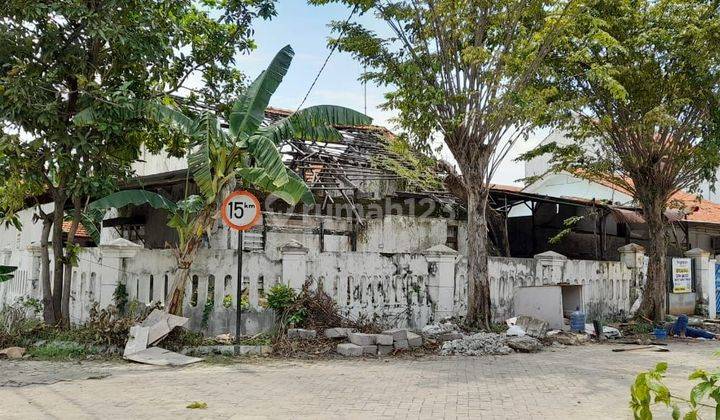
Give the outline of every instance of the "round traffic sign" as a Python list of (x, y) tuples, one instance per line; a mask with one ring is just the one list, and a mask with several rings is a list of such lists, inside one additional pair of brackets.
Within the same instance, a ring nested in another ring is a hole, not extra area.
[(228, 196), (224, 201), (222, 205), (222, 218), (225, 224), (232, 229), (243, 231), (252, 228), (259, 220), (261, 213), (260, 203), (256, 197), (251, 193), (247, 191), (235, 191)]

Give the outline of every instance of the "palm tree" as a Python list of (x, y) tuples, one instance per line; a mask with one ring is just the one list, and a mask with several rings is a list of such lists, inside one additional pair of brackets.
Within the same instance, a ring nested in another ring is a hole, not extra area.
[(189, 196), (176, 203), (152, 192), (141, 190), (120, 191), (91, 203), (90, 209), (104, 209), (146, 204), (169, 211), (168, 225), (177, 231), (179, 239), (173, 250), (179, 266), (167, 298), (169, 313), (181, 314), (185, 289), (191, 268), (204, 233), (210, 233), (215, 226), (220, 206), (225, 196), (235, 188), (237, 179), (276, 196), (291, 205), (302, 202), (313, 205), (314, 197), (302, 179), (285, 167), (278, 145), (281, 141), (290, 138), (331, 142), (341, 139), (341, 134), (332, 126), (339, 125), (366, 125), (372, 121), (366, 115), (344, 107), (324, 105), (305, 108), (269, 125), (262, 126), (269, 100), (281, 82), (291, 63), (294, 52), (289, 45), (278, 52), (267, 69), (262, 72), (234, 104), (227, 120), (229, 127), (227, 131), (221, 126), (219, 117), (207, 111), (196, 118), (192, 118), (173, 108), (157, 104), (149, 104), (145, 108), (154, 118), (172, 125), (187, 135), (191, 140), (187, 159), (189, 171), (198, 187), (199, 194)]

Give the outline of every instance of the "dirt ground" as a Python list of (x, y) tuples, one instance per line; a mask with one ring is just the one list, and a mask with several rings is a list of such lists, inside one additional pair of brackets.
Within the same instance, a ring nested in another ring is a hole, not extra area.
[[(669, 343), (670, 352), (662, 353), (645, 350), (615, 353), (610, 350), (619, 346), (594, 344), (546, 350), (540, 353), (479, 357), (425, 357), (413, 358), (299, 360), (293, 359), (246, 359), (233, 363), (202, 363), (183, 368), (162, 368), (121, 362), (74, 362), (0, 361), (0, 418), (256, 418), (579, 418), (629, 418), (629, 387), (637, 372), (650, 368), (662, 360), (670, 364), (667, 382), (673, 392), (687, 396), (691, 385), (685, 378), (696, 368), (717, 369), (720, 359), (713, 356), (720, 342)], [(195, 401), (207, 403), (206, 409), (187, 409), (187, 405)], [(659, 410), (657, 418), (668, 418), (669, 411)]]

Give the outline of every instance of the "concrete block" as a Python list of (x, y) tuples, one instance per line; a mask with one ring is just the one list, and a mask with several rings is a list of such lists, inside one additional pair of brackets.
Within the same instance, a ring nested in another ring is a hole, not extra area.
[(329, 328), (324, 331), (325, 337), (333, 339), (338, 338), (347, 338), (348, 334), (352, 332), (352, 329), (348, 328)]
[(409, 344), (408, 340), (395, 340), (393, 345), (395, 349), (407, 349), (409, 348)]
[(418, 347), (422, 346), (423, 342), (422, 338), (421, 336), (411, 332), (408, 332), (407, 335), (408, 339), (407, 340), (410, 347)]
[(392, 353), (394, 349), (393, 345), (378, 345), (377, 347), (377, 351), (378, 355), (388, 355)]
[(316, 339), (316, 331), (296, 328), (294, 329), (288, 329), (287, 336), (289, 340), (301, 340)]
[(350, 343), (342, 343), (337, 345), (337, 351), (340, 355), (354, 357), (359, 357), (363, 355), (363, 347)]
[(362, 347), (364, 356), (365, 355), (377, 355), (378, 349), (379, 348), (375, 345), (371, 345), (367, 346), (364, 346)]
[(390, 335), (380, 334), (376, 334), (375, 336), (377, 345), (381, 345), (388, 346), (392, 346), (394, 340), (392, 336)]
[(375, 335), (371, 334), (357, 333), (349, 333), (348, 336), (350, 342), (356, 345), (361, 346), (367, 346), (376, 344), (376, 340)]
[(393, 340), (407, 340), (407, 333), (408, 333), (407, 329), (395, 328), (393, 329), (387, 330), (382, 332), (382, 334), (389, 335), (393, 337)]

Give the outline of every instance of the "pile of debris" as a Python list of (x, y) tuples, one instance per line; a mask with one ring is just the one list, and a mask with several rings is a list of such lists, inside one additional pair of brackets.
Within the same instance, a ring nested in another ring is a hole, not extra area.
[(155, 346), (170, 334), (174, 328), (184, 326), (189, 320), (188, 318), (172, 315), (160, 309), (154, 309), (146, 319), (130, 328), (129, 337), (123, 353), (124, 359), (142, 363), (163, 366), (182, 366), (202, 361), (202, 359), (188, 356), (177, 353)]
[[(357, 357), (369, 355), (388, 355), (397, 351), (417, 348), (423, 346), (423, 337), (406, 329), (398, 328), (383, 331), (377, 334), (361, 333), (351, 328), (336, 327), (324, 329), (324, 338), (336, 341), (350, 341), (339, 343), (335, 348), (337, 353), (344, 356)], [(298, 329), (289, 329), (287, 334), (288, 340), (312, 340), (317, 338), (316, 330)]]

